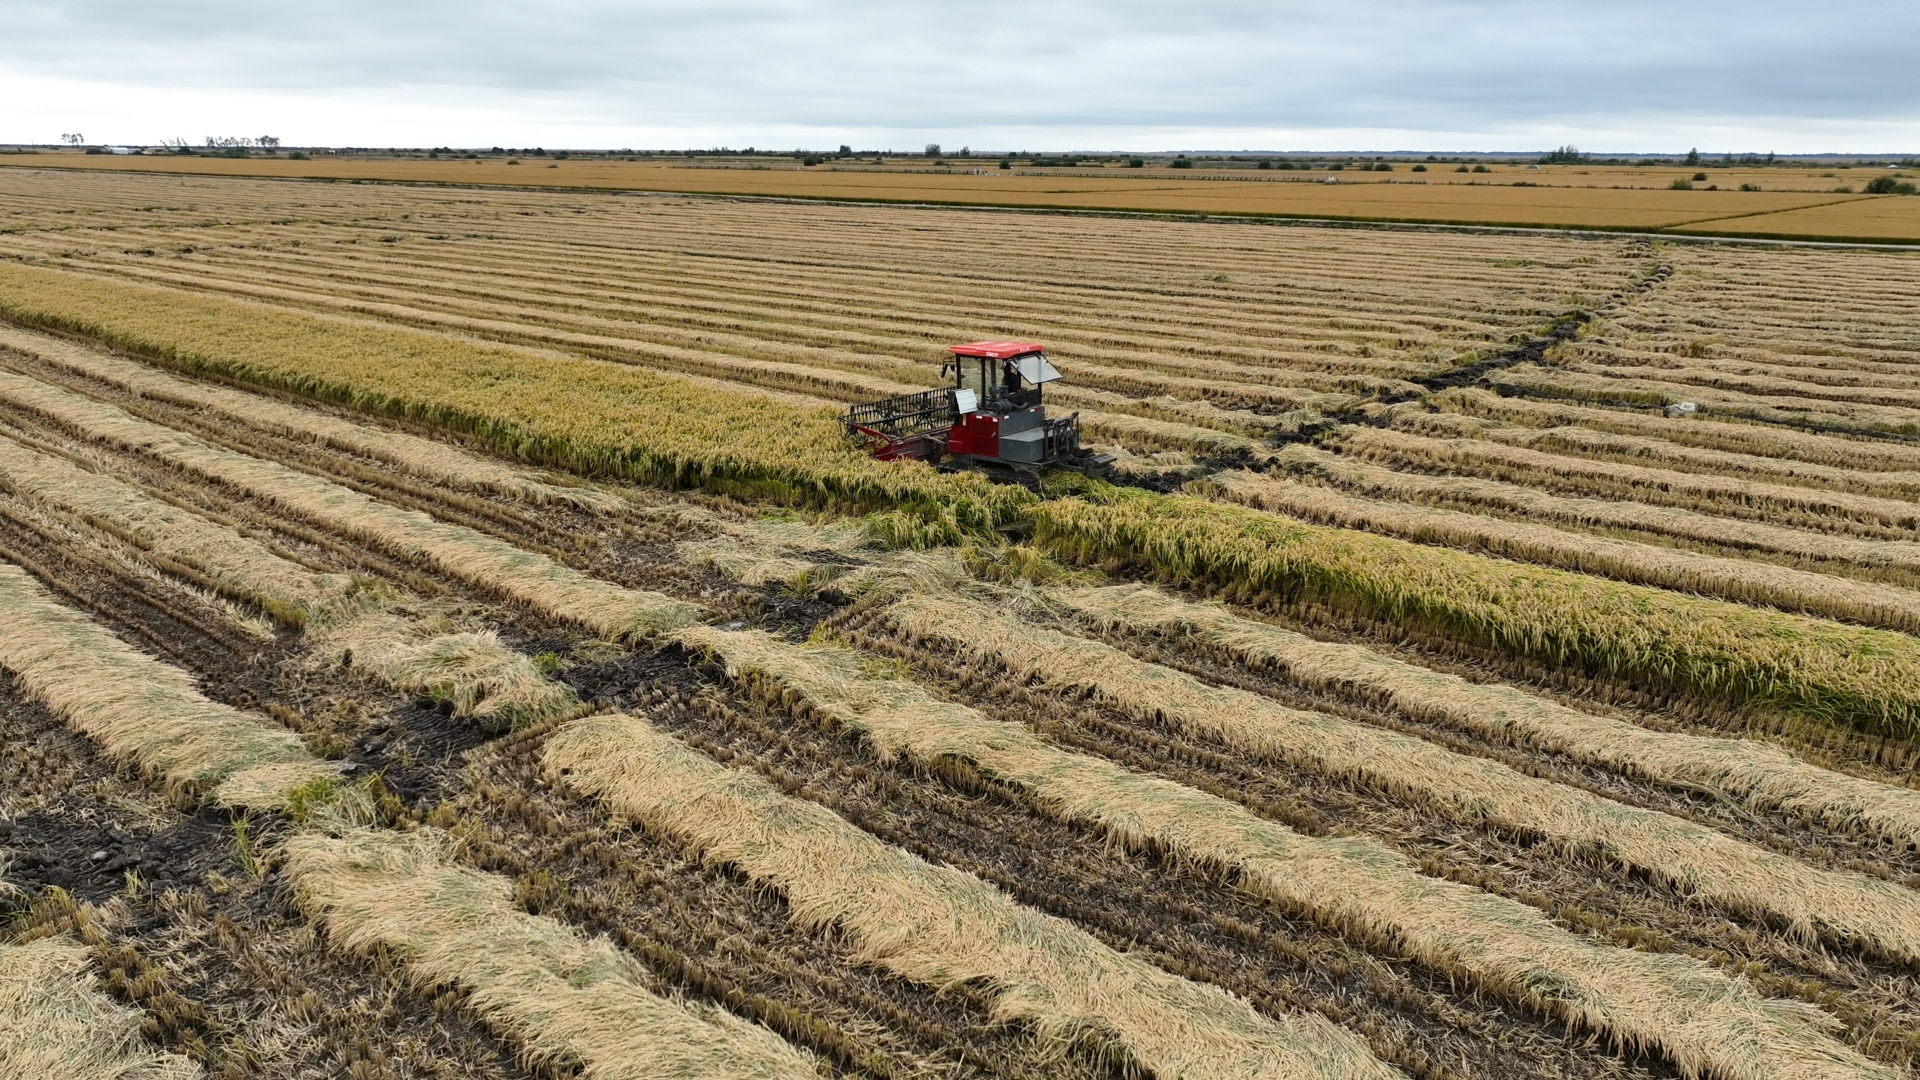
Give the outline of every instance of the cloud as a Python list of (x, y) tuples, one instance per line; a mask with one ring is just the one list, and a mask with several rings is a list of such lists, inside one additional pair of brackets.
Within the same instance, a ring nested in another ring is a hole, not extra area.
[[(1920, 39), (1920, 4), (1854, 3), (1843, 20), (1805, 3), (1716, 0), (1451, 0), (1062, 2), (883, 3), (876, 0), (562, 0), (558, 2), (317, 0), (297, 5), (215, 0), (0, 2), (0, 62), (10, 74), (2, 139), (52, 139), (33, 124), (66, 130), (163, 124), (157, 105), (180, 110), (175, 127), (210, 128), (229, 115), (281, 115), (289, 142), (370, 144), (739, 145), (917, 145), (916, 139), (1000, 147), (1332, 147), (1342, 139), (1403, 139), (1406, 147), (1536, 148), (1569, 138), (1595, 149), (1652, 150), (1733, 137), (1732, 149), (1912, 149), (1920, 106), (1899, 90), (1910, 44)], [(160, 138), (130, 130), (118, 139)]]

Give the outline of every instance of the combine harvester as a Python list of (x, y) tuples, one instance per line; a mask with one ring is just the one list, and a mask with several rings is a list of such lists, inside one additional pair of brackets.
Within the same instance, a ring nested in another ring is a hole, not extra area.
[(849, 407), (843, 419), (847, 432), (880, 460), (915, 459), (929, 462), (944, 471), (975, 470), (1003, 482), (1019, 483), (1038, 493), (1043, 470), (1060, 469), (1097, 477), (1112, 472), (1114, 455), (1092, 453), (1081, 446), (1078, 413), (1060, 420), (1047, 417), (1041, 387), (1063, 376), (1049, 362), (1040, 343), (976, 342), (949, 347), (952, 357), (943, 367), (943, 375), (953, 375), (953, 387), (906, 394)]

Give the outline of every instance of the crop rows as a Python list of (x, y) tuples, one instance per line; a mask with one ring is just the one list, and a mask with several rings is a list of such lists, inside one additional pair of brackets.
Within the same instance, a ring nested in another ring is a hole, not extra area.
[[(1394, 234), (593, 196), (83, 177), (60, 191), (13, 171), (1, 179), (0, 502), (0, 828), (1, 993), (98, 1014), (97, 1033), (138, 1065), (214, 1075), (1119, 1076), (1899, 1078), (1920, 1063), (1920, 812), (1902, 778), (1919, 709), (1910, 445), (1860, 418), (1898, 407), (1900, 292), (1865, 288), (1848, 309), (1774, 302), (1785, 287), (1845, 290), (1871, 276), (1828, 252), (1727, 260), (1632, 242)], [(1045, 337), (1078, 387), (1055, 399), (1149, 467), (1206, 479), (1174, 494), (1082, 483), (1044, 495), (867, 459), (840, 444), (829, 402), (932, 383), (943, 342), (992, 334)], [(1690, 417), (1529, 387), (1643, 383), (1656, 366), (1667, 385), (1831, 402), (1841, 423), (1703, 409)], [(1736, 312), (1773, 331), (1769, 355), (1726, 355)], [(1711, 301), (1729, 322), (1716, 342), (1672, 330)], [(31, 1045), (0, 1020), (0, 1054)]]

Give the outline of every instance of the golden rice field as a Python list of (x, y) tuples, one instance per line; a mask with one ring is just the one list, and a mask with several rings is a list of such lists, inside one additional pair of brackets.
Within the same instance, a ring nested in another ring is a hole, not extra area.
[[(0, 195), (0, 1075), (98, 1077), (776, 1078), (1899, 1080), (1920, 1068), (1920, 417), (1916, 254), (770, 202), (663, 194), (506, 190), (5, 168)], [(990, 337), (1043, 340), (1068, 379), (1047, 392), (1120, 461), (1113, 483), (1052, 476), (1040, 492), (866, 458), (839, 435), (843, 404), (937, 384), (945, 344)]]
[[(824, 200), (1069, 209), (1187, 215), (1252, 216), (1665, 232), (1766, 238), (1920, 244), (1920, 199), (1865, 193), (1867, 183), (1882, 175), (1911, 180), (1913, 169), (1805, 167), (1548, 165), (1496, 164), (1481, 172), (1437, 162), (1417, 172), (1403, 160), (1390, 173), (1319, 168), (1277, 171), (1231, 168), (1125, 168), (1118, 162), (1074, 168), (1017, 166), (1003, 171), (992, 158), (933, 163), (923, 159), (858, 159), (807, 168), (789, 157), (696, 159), (673, 164), (657, 158), (429, 158), (421, 155), (353, 154), (313, 159), (111, 156), (52, 151), (0, 157), (0, 166), (175, 175), (254, 176), (348, 181), (674, 192)], [(1692, 190), (1673, 190), (1683, 180)]]

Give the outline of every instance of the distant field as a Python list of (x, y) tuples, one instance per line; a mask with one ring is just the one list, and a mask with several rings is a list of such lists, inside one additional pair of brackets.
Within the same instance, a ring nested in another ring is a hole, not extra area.
[[(1920, 242), (1920, 197), (1851, 194), (1887, 170), (1557, 166), (1493, 166), (1491, 173), (1459, 173), (1452, 165), (1434, 164), (1421, 174), (1402, 162), (1393, 172), (1119, 169), (999, 170), (992, 162), (935, 170), (923, 162), (800, 168), (788, 160), (765, 166), (666, 165), (648, 161), (563, 160), (529, 157), (514, 166), (497, 157), (480, 160), (356, 157), (315, 160), (88, 156), (51, 153), (0, 158), (0, 165), (227, 175), (643, 190), (781, 197), (1505, 226), (1691, 232), (1800, 239)], [(1704, 170), (1709, 177), (1692, 191), (1672, 191), (1668, 185)]]

